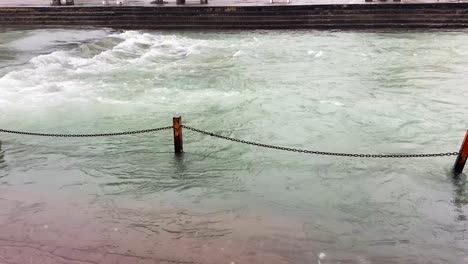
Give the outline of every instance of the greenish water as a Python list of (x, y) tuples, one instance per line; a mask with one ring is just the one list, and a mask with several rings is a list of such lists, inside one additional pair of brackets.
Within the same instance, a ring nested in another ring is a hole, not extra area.
[[(450, 173), (455, 157), (417, 159), (379, 160), (328, 157), (291, 153), (246, 146), (184, 131), (184, 157), (174, 157), (171, 130), (146, 135), (92, 139), (54, 139), (1, 135), (0, 177), (1, 239), (57, 244), (83, 249), (91, 247), (109, 253), (105, 245), (124, 252), (130, 248), (139, 256), (160, 256), (168, 244), (181, 250), (170, 254), (201, 263), (317, 263), (317, 254), (325, 252), (330, 263), (468, 263), (467, 220), (468, 196), (464, 182), (452, 182)], [(285, 146), (335, 152), (380, 153), (424, 153), (457, 151), (467, 128), (468, 36), (467, 32), (393, 32), (267, 31), (237, 32), (186, 33), (92, 30), (25, 30), (3, 29), (0, 33), (0, 128), (55, 133), (99, 133), (151, 128), (171, 125), (172, 117), (182, 115), (185, 124), (227, 136)], [(30, 232), (46, 226), (48, 231)]]

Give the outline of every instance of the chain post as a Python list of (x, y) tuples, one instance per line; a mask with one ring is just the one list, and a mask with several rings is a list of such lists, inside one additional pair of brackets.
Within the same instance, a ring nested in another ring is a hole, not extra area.
[(462, 173), (465, 165), (467, 161), (468, 157), (468, 129), (465, 135), (465, 136), (455, 163), (454, 166), (453, 170), (455, 177)]
[(180, 154), (183, 153), (183, 147), (182, 128), (182, 118), (180, 117), (175, 117), (173, 118), (173, 122), (174, 142), (174, 146), (175, 152), (176, 154)]

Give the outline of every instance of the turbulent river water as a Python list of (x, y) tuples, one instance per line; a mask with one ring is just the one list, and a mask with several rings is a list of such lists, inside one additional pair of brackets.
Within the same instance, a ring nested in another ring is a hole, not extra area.
[[(429, 263), (468, 263), (467, 188), (463, 180), (453, 181), (450, 173), (455, 157), (412, 159), (367, 159), (318, 156), (258, 148), (212, 138), (184, 130), (184, 156), (174, 157), (171, 130), (146, 134), (108, 138), (64, 139), (0, 134), (0, 263), (39, 263), (68, 263), (73, 260), (89, 263)], [(173, 116), (181, 115), (185, 124), (227, 136), (277, 145), (324, 151), (368, 153), (432, 153), (457, 151), (467, 128), (468, 100), (468, 33), (463, 31), (422, 31), (338, 32), (328, 31), (170, 32), (90, 30), (25, 30), (0, 28), (0, 128), (49, 133), (101, 133), (170, 126)], [(327, 256), (321, 260), (317, 258), (321, 252)]]

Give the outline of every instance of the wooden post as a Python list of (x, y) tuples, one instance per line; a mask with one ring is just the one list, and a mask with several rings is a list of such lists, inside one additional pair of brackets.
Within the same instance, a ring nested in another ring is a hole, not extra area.
[(51, 0), (50, 3), (51, 6), (57, 6), (61, 5), (61, 4), (60, 0)]
[(459, 154), (453, 168), (454, 174), (457, 176), (462, 173), (463, 170), (468, 158), (468, 129), (465, 135), (465, 137), (460, 149)]
[(185, 0), (176, 0), (176, 4), (178, 5), (183, 4), (185, 4)]
[(174, 145), (175, 153), (178, 154), (183, 153), (183, 146), (182, 127), (182, 118), (180, 117), (174, 117), (173, 120), (174, 141)]

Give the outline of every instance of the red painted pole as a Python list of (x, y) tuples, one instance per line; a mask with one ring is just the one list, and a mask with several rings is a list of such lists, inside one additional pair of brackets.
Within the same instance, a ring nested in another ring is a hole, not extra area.
[(465, 136), (465, 137), (460, 149), (456, 162), (455, 162), (453, 170), (455, 175), (457, 175), (461, 174), (467, 161), (468, 157), (468, 129)]

